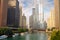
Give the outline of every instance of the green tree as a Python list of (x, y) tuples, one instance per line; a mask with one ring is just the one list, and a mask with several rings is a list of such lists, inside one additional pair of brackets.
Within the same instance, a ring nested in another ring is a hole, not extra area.
[(18, 32), (21, 32), (19, 33), (23, 32), (27, 32), (29, 30), (27, 29), (18, 28)]
[(13, 33), (11, 29), (7, 28), (0, 28), (0, 36), (3, 35), (13, 35)]
[(51, 40), (60, 40), (60, 31), (53, 31), (51, 36)]

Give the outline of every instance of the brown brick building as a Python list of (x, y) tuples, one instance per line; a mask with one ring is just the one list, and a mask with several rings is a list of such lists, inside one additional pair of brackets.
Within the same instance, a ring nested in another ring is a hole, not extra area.
[(5, 26), (6, 26), (7, 16), (7, 10), (8, 4), (7, 6), (8, 0), (0, 0), (0, 27)]

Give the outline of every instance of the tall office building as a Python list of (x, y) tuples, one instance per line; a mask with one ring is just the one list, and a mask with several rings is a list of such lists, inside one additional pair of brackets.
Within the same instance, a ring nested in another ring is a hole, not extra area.
[(36, 0), (39, 2), (36, 4), (36, 15), (37, 21), (36, 25), (37, 23), (37, 28), (39, 29), (43, 29), (41, 30), (45, 29), (44, 22), (44, 15), (43, 8), (43, 4), (40, 3), (40, 0)]
[(32, 19), (29, 20), (32, 20), (33, 24), (32, 22), (32, 28), (35, 29), (37, 24), (35, 23), (37, 23), (37, 19), (36, 8), (32, 8), (32, 12), (33, 14), (31, 16)]
[(56, 28), (58, 28), (59, 30), (60, 26), (60, 0), (54, 0), (54, 3), (55, 7), (54, 5), (55, 9), (55, 24)]
[(35, 14), (36, 8), (32, 8), (32, 13), (34, 14), (31, 15), (34, 21), (33, 22), (35, 23), (37, 19), (35, 18), (36, 16), (36, 12)]
[[(34, 21), (35, 19), (34, 28), (35, 29), (40, 29), (40, 19), (39, 10), (40, 6), (39, 8), (39, 3), (36, 3), (35, 8), (35, 9), (34, 13), (35, 11), (33, 19), (34, 18), (35, 18)], [(34, 10), (34, 9), (33, 8), (33, 10)]]
[[(37, 10), (39, 9), (36, 8), (32, 8), (32, 14), (29, 19), (30, 23), (30, 27), (33, 29), (37, 29), (41, 26), (38, 25), (40, 25), (39, 20), (39, 14)], [(37, 5), (37, 7), (38, 7), (38, 6)]]
[(29, 19), (30, 27), (33, 29), (37, 29), (38, 27), (38, 15), (37, 14), (39, 13), (36, 13), (36, 8), (32, 8), (32, 14)]
[(19, 26), (22, 27), (22, 5), (20, 3), (20, 9), (19, 7), (20, 11), (20, 19)]
[(4, 26), (3, 27), (8, 25), (6, 25), (7, 19), (7, 10), (8, 6), (7, 3), (8, 5), (8, 0), (0, 0), (0, 27)]
[(29, 18), (29, 24), (30, 28), (33, 28), (33, 16), (32, 14)]
[[(40, 15), (42, 12), (41, 8), (42, 10), (42, 5), (40, 4), (40, 0), (35, 0), (37, 1), (33, 1), (37, 3), (34, 3), (35, 8), (32, 9), (32, 14), (33, 18), (32, 16), (33, 20), (33, 27), (31, 28), (36, 29), (40, 29), (45, 27), (39, 26), (42, 24), (39, 22), (42, 22), (44, 18), (44, 17), (43, 13), (42, 15)], [(42, 18), (41, 19), (41, 17), (42, 17)]]
[(55, 10), (54, 9), (50, 11), (50, 15), (48, 19), (47, 20), (47, 25), (48, 27), (46, 28), (51, 28), (55, 27)]
[(19, 2), (20, 1), (16, 0), (16, 8), (15, 19), (15, 26), (19, 26), (20, 16), (19, 4)]
[(39, 20), (39, 3), (37, 3), (35, 9), (35, 13), (36, 17), (34, 18), (36, 18), (36, 22), (40, 21)]
[(26, 25), (26, 17), (23, 13), (22, 20), (22, 28), (27, 28)]
[(44, 18), (44, 8), (42, 3), (40, 4), (39, 2), (39, 14), (40, 18), (39, 16), (40, 20), (39, 18), (40, 22), (40, 29), (45, 30), (46, 30), (45, 24), (43, 23), (45, 23)]
[(18, 0), (9, 0), (8, 5), (8, 14), (7, 18), (8, 16), (7, 21), (7, 25), (11, 27), (18, 27), (19, 26), (19, 22), (20, 18), (19, 20), (20, 16), (19, 9), (19, 4)]

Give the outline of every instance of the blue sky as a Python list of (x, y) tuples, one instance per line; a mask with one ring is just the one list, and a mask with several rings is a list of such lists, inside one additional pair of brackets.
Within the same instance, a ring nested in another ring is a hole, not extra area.
[[(20, 0), (18, 1), (22, 3), (19, 3), (23, 5), (22, 8), (23, 6), (23, 12), (26, 16), (27, 17), (27, 21), (28, 21), (29, 17), (32, 13), (32, 9), (34, 6), (34, 1), (37, 1), (35, 0)], [(44, 10), (45, 18), (46, 20), (49, 15), (50, 11), (50, 10), (54, 8), (54, 1), (52, 0), (39, 0), (42, 1), (44, 4)], [(29, 23), (27, 23), (27, 24), (28, 24)]]
[(44, 10), (44, 13), (46, 18), (45, 19), (49, 17), (50, 11), (54, 9), (54, 1), (52, 0), (47, 0)]

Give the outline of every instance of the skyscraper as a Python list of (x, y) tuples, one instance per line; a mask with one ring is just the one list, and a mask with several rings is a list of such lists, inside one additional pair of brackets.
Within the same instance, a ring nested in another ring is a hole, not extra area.
[(60, 0), (54, 0), (54, 3), (55, 7), (54, 5), (55, 9), (55, 24), (56, 28), (58, 28), (59, 30), (60, 26)]
[[(30, 27), (33, 29), (39, 29), (40, 25), (39, 20), (39, 13), (37, 8), (32, 8), (32, 15), (31, 15), (29, 20), (30, 22)], [(37, 7), (38, 7), (38, 6), (37, 5)]]
[(36, 9), (35, 11), (36, 15), (35, 17), (36, 19), (36, 28), (38, 29), (42, 29), (43, 30), (44, 29), (45, 31), (44, 20), (44, 10), (42, 9), (44, 9), (43, 5), (42, 0), (36, 0), (36, 3), (34, 4)]
[(20, 16), (19, 4), (19, 2), (20, 1), (16, 0), (16, 8), (15, 19), (15, 26), (19, 26)]
[(27, 28), (26, 25), (26, 17), (23, 13), (22, 20), (22, 28)]
[(29, 24), (30, 28), (33, 28), (33, 16), (32, 14), (29, 18)]
[(50, 15), (48, 19), (47, 20), (47, 25), (48, 27), (46, 28), (51, 28), (55, 27), (55, 10), (53, 8), (50, 12)]
[(36, 14), (37, 24), (36, 22), (38, 30), (39, 29), (43, 29), (41, 30), (45, 29), (44, 24), (44, 16), (43, 5), (43, 4), (39, 2), (42, 0), (37, 0), (38, 3), (36, 3)]
[(36, 12), (36, 8), (32, 8), (32, 13), (31, 18), (33, 18), (29, 20), (32, 20), (32, 28), (35, 29), (37, 24), (36, 25), (37, 21), (36, 17), (37, 19), (36, 15), (37, 17)]
[[(40, 4), (40, 0), (36, 0), (36, 1), (34, 1), (34, 6), (35, 6), (35, 8), (32, 8), (32, 17), (31, 18), (33, 18), (33, 27), (32, 27), (33, 29), (44, 29), (46, 27), (42, 26), (44, 24), (44, 13), (43, 13), (43, 10), (42, 11), (43, 7), (42, 7), (42, 4)], [(42, 15), (39, 15), (42, 14)], [(35, 2), (36, 2), (36, 3)], [(31, 19), (30, 20), (31, 20)]]
[(38, 13), (35, 12), (37, 12), (36, 9), (37, 8), (32, 8), (32, 14), (29, 19), (30, 23), (30, 27), (33, 29), (37, 29), (38, 27), (38, 21), (39, 23), (38, 19), (39, 21), (38, 17)]
[(8, 26), (6, 25), (7, 19), (7, 10), (8, 6), (7, 3), (8, 5), (8, 0), (0, 0), (0, 27), (3, 26)]
[(8, 5), (8, 14), (7, 18), (8, 16), (7, 21), (7, 25), (11, 27), (18, 27), (19, 26), (19, 22), (20, 18), (19, 20), (20, 16), (19, 9), (19, 4), (18, 0), (9, 0)]
[(19, 26), (22, 27), (22, 5), (20, 3), (20, 9), (19, 7), (20, 11), (20, 19)]

